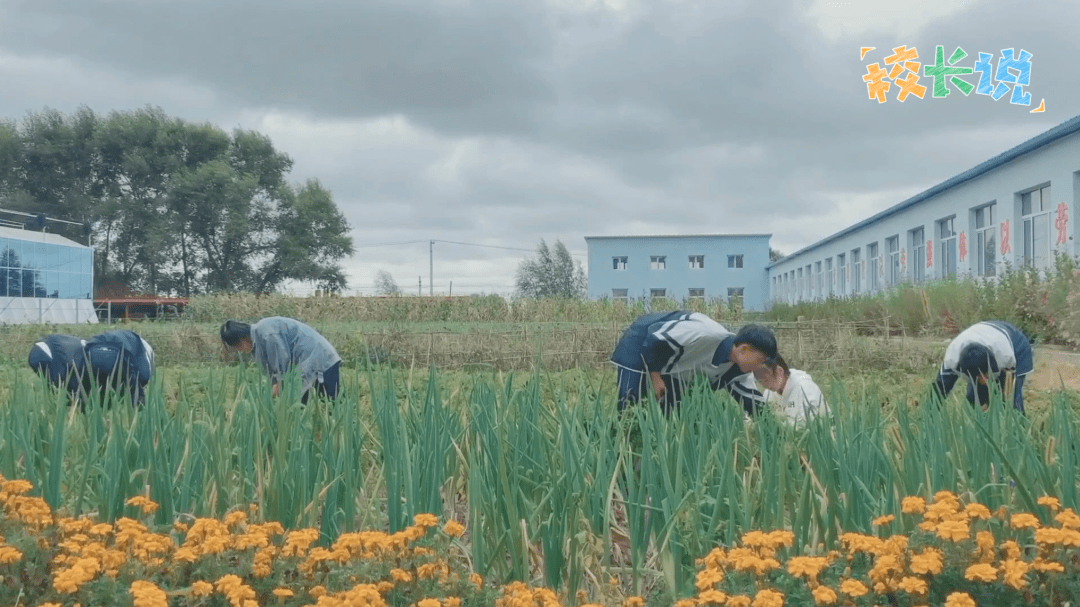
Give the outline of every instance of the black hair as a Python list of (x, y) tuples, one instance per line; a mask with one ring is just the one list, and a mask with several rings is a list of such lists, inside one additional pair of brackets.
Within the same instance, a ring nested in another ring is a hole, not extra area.
[(772, 358), (778, 356), (778, 350), (777, 341), (775, 335), (771, 329), (763, 325), (751, 323), (741, 327), (734, 339), (734, 345), (747, 344), (762, 353), (768, 358)]
[(963, 348), (959, 356), (958, 369), (961, 373), (972, 378), (976, 378), (984, 374), (996, 374), (999, 370), (996, 359), (986, 346), (979, 344), (969, 344)]
[(242, 339), (250, 339), (251, 333), (249, 324), (232, 320), (227, 320), (222, 326), (220, 332), (222, 341), (227, 345), (233, 347), (239, 344)]
[(784, 358), (778, 353), (776, 355), (771, 357), (764, 362), (764, 366), (772, 370), (779, 368), (783, 369), (785, 375), (790, 375), (790, 369)]

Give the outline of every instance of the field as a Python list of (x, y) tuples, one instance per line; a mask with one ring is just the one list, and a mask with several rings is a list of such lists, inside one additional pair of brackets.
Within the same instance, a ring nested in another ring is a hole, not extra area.
[[(750, 423), (726, 395), (694, 390), (671, 420), (643, 406), (620, 417), (614, 405), (614, 370), (604, 362), (622, 328), (640, 310), (615, 306), (597, 310), (569, 308), (527, 313), (561, 322), (522, 321), (513, 310), (493, 314), (431, 319), (402, 308), (388, 318), (340, 321), (332, 306), (349, 304), (328, 298), (314, 303), (306, 319), (328, 336), (344, 356), (343, 393), (337, 402), (299, 407), (297, 378), (289, 377), (282, 398), (273, 399), (259, 370), (222, 356), (212, 315), (251, 318), (290, 311), (246, 302), (240, 315), (213, 300), (186, 321), (132, 324), (156, 348), (158, 364), (146, 409), (92, 407), (81, 415), (25, 369), (25, 353), (35, 337), (58, 328), (4, 328), (0, 358), (0, 476), (29, 480), (50, 508), (65, 515), (110, 522), (139, 513), (127, 500), (144, 495), (160, 506), (140, 520), (161, 530), (250, 511), (250, 521), (278, 521), (287, 529), (316, 529), (314, 545), (327, 547), (357, 531), (407, 532), (418, 514), (431, 513), (465, 527), (440, 547), (455, 570), (479, 573), (491, 589), (516, 580), (551, 589), (563, 604), (623, 604), (632, 596), (660, 606), (702, 592), (699, 560), (719, 546), (734, 547), (749, 531), (781, 529), (792, 532), (791, 554), (824, 554), (840, 545), (844, 532), (917, 534), (913, 519), (873, 525), (878, 516), (900, 512), (903, 498), (946, 490), (995, 510), (1038, 512), (1040, 496), (1055, 496), (1066, 509), (1079, 507), (1080, 368), (1068, 354), (1040, 350), (1027, 393), (1027, 418), (999, 405), (983, 413), (964, 404), (960, 388), (939, 407), (927, 394), (948, 337), (907, 334), (886, 317), (857, 322), (770, 320), (792, 365), (811, 371), (827, 395), (835, 417), (796, 432), (766, 415)], [(145, 575), (163, 587), (192, 588), (191, 574), (171, 570)], [(251, 554), (212, 562), (218, 575), (251, 566)], [(304, 586), (293, 569), (254, 591), (265, 598), (276, 585)], [(118, 582), (103, 576), (84, 592), (113, 593)], [(738, 310), (709, 310), (734, 325), (746, 319)], [(402, 595), (390, 604), (416, 604), (421, 595)], [(302, 605), (316, 602), (298, 595), (279, 604)], [(86, 336), (104, 327), (63, 327)], [(0, 604), (17, 599), (0, 589)], [(237, 570), (254, 588), (259, 580)]]

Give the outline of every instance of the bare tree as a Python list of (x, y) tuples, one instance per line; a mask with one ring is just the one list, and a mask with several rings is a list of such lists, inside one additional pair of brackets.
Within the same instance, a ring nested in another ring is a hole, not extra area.
[(401, 295), (401, 290), (389, 272), (385, 270), (379, 270), (376, 275), (375, 282), (375, 287), (377, 294), (387, 296), (394, 296)]

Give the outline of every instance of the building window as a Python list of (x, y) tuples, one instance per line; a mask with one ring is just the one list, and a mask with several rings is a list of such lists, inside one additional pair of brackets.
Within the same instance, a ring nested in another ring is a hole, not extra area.
[(914, 282), (919, 283), (925, 281), (925, 269), (927, 264), (926, 253), (926, 240), (923, 226), (910, 231), (911, 243), (911, 257), (908, 264), (912, 271), (911, 275)]
[(728, 268), (743, 268), (743, 257), (742, 253), (737, 255), (728, 255)]
[(851, 286), (852, 284), (852, 293), (857, 294), (861, 292), (862, 288), (862, 282), (861, 280), (863, 267), (860, 262), (861, 249), (856, 249), (851, 251), (852, 277)]
[(626, 270), (627, 266), (627, 256), (617, 256), (613, 258), (613, 270)]
[(816, 294), (819, 299), (824, 297), (824, 277), (822, 269), (823, 265), (821, 261), (817, 261), (815, 266), (816, 272), (817, 281), (816, 288)]
[(846, 295), (847, 281), (847, 272), (848, 268), (846, 264), (846, 254), (838, 254), (837, 257), (838, 285), (838, 292), (840, 296)]
[(832, 296), (834, 293), (835, 277), (832, 257), (825, 260), (826, 276), (825, 278), (826, 282), (828, 296)]
[(901, 273), (900, 253), (899, 234), (887, 239), (888, 263), (888, 270), (886, 274), (887, 281), (889, 286), (899, 285)]
[(690, 255), (689, 258), (689, 268), (694, 269), (700, 269), (704, 268), (704, 255)]
[(797, 272), (796, 290), (795, 297), (797, 301), (803, 299), (804, 288), (804, 284), (803, 269), (798, 267)]
[(650, 268), (654, 270), (662, 270), (666, 268), (666, 256), (651, 256), (650, 261)]
[(693, 299), (704, 300), (705, 294), (705, 288), (689, 288), (688, 295), (689, 299)]
[(744, 294), (744, 287), (729, 287), (727, 290), (729, 302), (732, 305), (742, 305), (743, 298)]
[(979, 277), (991, 277), (996, 275), (996, 257), (997, 253), (996, 244), (997, 229), (996, 220), (996, 204), (992, 203), (975, 210), (976, 246), (975, 252), (976, 260), (976, 272)]
[(1053, 260), (1050, 245), (1050, 211), (1051, 207), (1050, 192), (1050, 185), (1022, 195), (1021, 201), (1023, 225), (1024, 263), (1025, 267), (1032, 267), (1040, 269), (1049, 269)]
[(814, 280), (812, 272), (812, 265), (808, 264), (805, 268), (805, 278), (806, 276), (805, 284), (806, 290), (805, 295), (806, 299), (813, 299), (813, 284)]
[(880, 288), (879, 279), (879, 266), (881, 261), (879, 257), (879, 249), (878, 242), (867, 244), (868, 264), (867, 276), (868, 287), (871, 292), (875, 292)]
[(937, 221), (939, 242), (938, 243), (938, 264), (939, 276), (943, 278), (956, 276), (957, 268), (957, 233), (955, 229), (955, 216)]
[(650, 289), (650, 298), (666, 298), (666, 289), (661, 288), (657, 289)]
[(620, 289), (616, 289), (612, 288), (612, 298), (617, 301), (624, 301), (624, 302), (628, 300), (628, 289), (624, 288)]

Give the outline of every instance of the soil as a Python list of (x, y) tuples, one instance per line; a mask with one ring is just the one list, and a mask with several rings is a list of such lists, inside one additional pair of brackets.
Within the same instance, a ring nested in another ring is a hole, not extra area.
[(1063, 383), (1065, 387), (1073, 390), (1080, 391), (1080, 353), (1071, 352), (1063, 349), (1058, 349), (1046, 346), (1037, 346), (1035, 350), (1035, 370), (1027, 381), (1033, 388), (1040, 390), (1050, 390), (1059, 389)]

